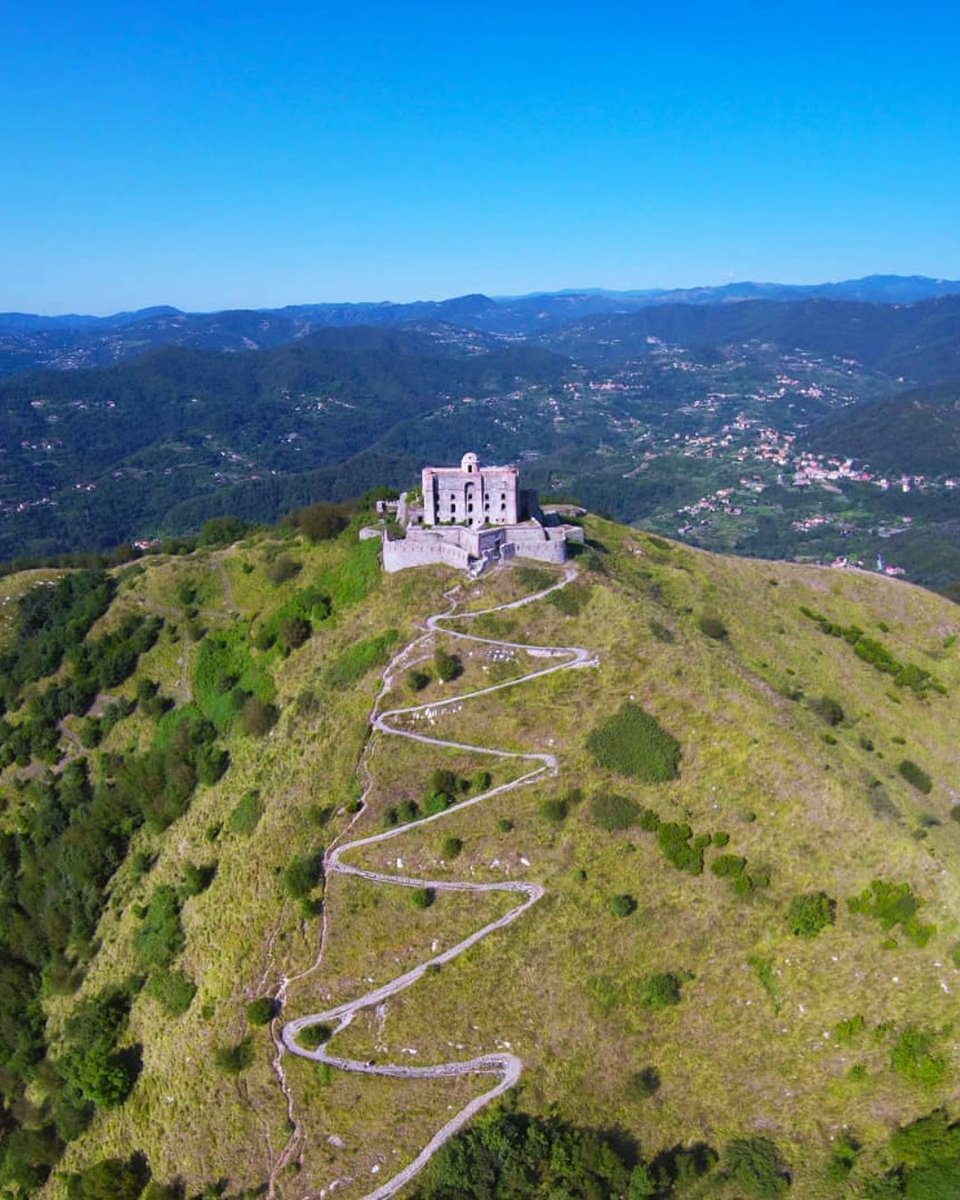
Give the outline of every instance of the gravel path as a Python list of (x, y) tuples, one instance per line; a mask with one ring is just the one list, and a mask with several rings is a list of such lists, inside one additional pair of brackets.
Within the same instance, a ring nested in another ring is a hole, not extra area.
[[(421, 743), (532, 763), (531, 769), (517, 778), (429, 817), (354, 841), (330, 846), (324, 857), (325, 875), (351, 875), (382, 884), (439, 891), (515, 893), (522, 901), (502, 917), (483, 926), (463, 940), (368, 993), (324, 1011), (287, 1021), (280, 1030), (278, 1049), (359, 1074), (406, 1078), (438, 1078), (477, 1074), (496, 1077), (494, 1086), (472, 1100), (436, 1133), (410, 1164), (363, 1199), (383, 1200), (396, 1194), (427, 1164), (440, 1147), (485, 1106), (519, 1081), (523, 1061), (514, 1054), (492, 1053), (467, 1060), (422, 1067), (376, 1063), (338, 1057), (330, 1052), (331, 1043), (359, 1011), (374, 1007), (414, 984), (431, 968), (451, 961), (490, 934), (508, 926), (542, 898), (546, 890), (539, 884), (520, 881), (478, 883), (416, 878), (367, 870), (344, 863), (342, 857), (352, 851), (388, 841), (495, 796), (520, 788), (557, 771), (556, 757), (548, 753), (520, 753), (458, 742), (409, 731), (394, 724), (395, 719), (460, 703), (560, 671), (598, 665), (589, 651), (576, 646), (544, 647), (475, 636), (446, 626), (448, 620), (462, 621), (527, 605), (572, 582), (577, 572), (569, 567), (559, 583), (522, 599), (477, 612), (455, 614), (455, 597), (446, 612), (429, 617), (425, 624), (427, 632), (399, 652), (388, 666), (370, 720), (373, 730)], [(425, 704), (379, 712), (380, 704), (399, 674), (435, 632), (472, 642), (522, 651), (551, 663), (510, 681)], [(320, 1023), (334, 1026), (331, 1039), (316, 1050), (305, 1049), (295, 1041), (300, 1031)], [(328, 932), (326, 912), (320, 952), (312, 970), (318, 967)], [(283, 1002), (290, 979), (282, 979), (277, 997)]]

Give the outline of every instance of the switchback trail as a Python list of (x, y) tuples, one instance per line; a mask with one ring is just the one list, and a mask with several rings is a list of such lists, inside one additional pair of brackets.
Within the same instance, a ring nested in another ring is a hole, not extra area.
[[(393, 886), (474, 893), (506, 892), (516, 894), (521, 903), (453, 946), (354, 1000), (286, 1022), (279, 1033), (282, 1050), (350, 1072), (407, 1079), (486, 1075), (496, 1078), (494, 1085), (466, 1105), (436, 1133), (408, 1166), (371, 1192), (363, 1200), (383, 1200), (396, 1194), (426, 1165), (439, 1148), (485, 1106), (519, 1081), (523, 1060), (510, 1053), (491, 1053), (462, 1061), (423, 1067), (383, 1064), (338, 1057), (328, 1049), (337, 1034), (347, 1027), (358, 1012), (378, 1005), (414, 984), (431, 968), (451, 961), (488, 935), (511, 924), (546, 894), (541, 884), (519, 881), (492, 883), (425, 879), (366, 870), (343, 862), (343, 856), (355, 850), (383, 843), (493, 797), (523, 787), (558, 770), (555, 756), (548, 753), (522, 753), (464, 743), (412, 732), (393, 723), (399, 718), (443, 709), (560, 671), (597, 665), (589, 650), (573, 646), (545, 647), (476, 636), (446, 627), (449, 620), (467, 621), (486, 614), (522, 607), (568, 585), (577, 575), (570, 567), (560, 582), (527, 597), (477, 612), (455, 613), (455, 588), (449, 609), (426, 619), (426, 632), (409, 644), (390, 661), (370, 717), (372, 730), (429, 745), (531, 763), (531, 769), (512, 781), (493, 788), (432, 816), (351, 842), (331, 845), (323, 858), (326, 878), (339, 873)], [(469, 642), (525, 652), (533, 657), (557, 661), (507, 682), (420, 705), (380, 712), (380, 705), (400, 671), (417, 657), (425, 643), (437, 632)], [(330, 1039), (315, 1050), (306, 1049), (295, 1040), (305, 1028), (322, 1024), (334, 1025)], [(329, 932), (326, 909), (320, 950), (315, 963), (300, 978), (318, 968)], [(291, 977), (280, 980), (278, 999), (282, 1006)], [(277, 1074), (286, 1089), (279, 1060)]]

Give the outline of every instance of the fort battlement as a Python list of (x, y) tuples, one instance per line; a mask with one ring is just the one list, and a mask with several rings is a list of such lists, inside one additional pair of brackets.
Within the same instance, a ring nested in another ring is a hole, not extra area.
[[(411, 501), (405, 492), (397, 505), (397, 517), (405, 535), (392, 540), (381, 530), (383, 568), (390, 573), (410, 567), (442, 563), (477, 575), (491, 564), (517, 556), (560, 564), (568, 558), (568, 542), (583, 542), (583, 532), (579, 526), (549, 522), (541, 512), (535, 496), (519, 489), (519, 474), (517, 466), (482, 466), (475, 453), (466, 453), (458, 467), (425, 467), (422, 472), (422, 503)], [(376, 536), (378, 531), (366, 528), (360, 536)]]

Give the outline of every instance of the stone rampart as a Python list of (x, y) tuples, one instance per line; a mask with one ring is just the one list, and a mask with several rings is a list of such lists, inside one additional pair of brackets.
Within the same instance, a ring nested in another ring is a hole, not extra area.
[(534, 520), (520, 525), (495, 527), (481, 530), (458, 526), (424, 528), (416, 527), (408, 528), (406, 538), (393, 541), (369, 527), (361, 531), (361, 537), (381, 536), (383, 567), (389, 574), (410, 567), (444, 564), (460, 570), (478, 570), (492, 562), (518, 556), (551, 563), (562, 563), (567, 560), (567, 541), (583, 542), (583, 530), (576, 526), (543, 526)]
[(410, 531), (406, 538), (394, 541), (384, 538), (382, 544), (382, 558), (384, 570), (390, 574), (406, 568), (442, 563), (464, 571), (470, 566), (470, 555), (467, 549), (444, 537)]

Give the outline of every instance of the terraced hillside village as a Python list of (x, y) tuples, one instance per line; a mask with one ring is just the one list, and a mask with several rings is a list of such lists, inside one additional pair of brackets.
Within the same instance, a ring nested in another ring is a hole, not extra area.
[(29, 572), (0, 580), (0, 663), (5, 714), (0, 725), (0, 1196), (69, 1200), (96, 1196), (451, 1197), (945, 1197), (960, 1194), (960, 1065), (956, 997), (960, 984), (960, 654), (960, 609), (939, 596), (875, 574), (717, 556), (590, 516), (585, 547), (566, 568), (506, 566), (469, 583), (445, 567), (381, 574), (376, 543), (357, 541), (358, 518), (339, 534), (312, 542), (294, 523), (102, 570)]

